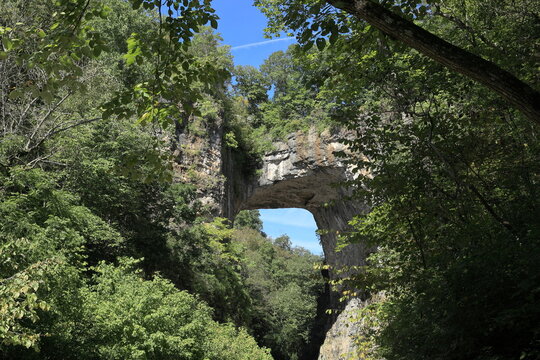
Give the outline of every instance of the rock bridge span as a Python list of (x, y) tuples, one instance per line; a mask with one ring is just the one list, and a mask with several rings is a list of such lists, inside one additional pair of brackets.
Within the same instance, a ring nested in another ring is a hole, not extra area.
[[(332, 267), (363, 265), (367, 254), (365, 247), (359, 244), (351, 245), (336, 253), (337, 233), (347, 230), (349, 221), (353, 216), (368, 210), (366, 206), (348, 199), (350, 192), (344, 185), (344, 181), (353, 179), (354, 174), (344, 161), (342, 155), (351, 156), (347, 148), (341, 141), (348, 135), (344, 132), (332, 133), (328, 130), (320, 133), (313, 129), (307, 133), (290, 134), (286, 140), (274, 143), (274, 150), (265, 154), (262, 159), (262, 167), (256, 171), (257, 175), (247, 178), (240, 176), (241, 172), (235, 171), (233, 163), (224, 161), (224, 173), (227, 179), (224, 214), (232, 219), (238, 211), (256, 209), (297, 208), (306, 209), (312, 213), (318, 228), (322, 230), (320, 237), (326, 263)], [(331, 273), (331, 278), (337, 276)]]
[[(354, 175), (340, 156), (341, 151), (348, 157), (352, 156), (340, 139), (348, 137), (346, 133), (325, 131), (321, 133), (314, 130), (292, 134), (284, 141), (276, 142), (273, 150), (263, 156), (260, 167), (247, 176), (235, 162), (232, 150), (222, 143), (224, 123), (208, 123), (200, 134), (180, 133), (176, 135), (174, 174), (175, 181), (196, 184), (200, 199), (214, 216), (226, 217), (232, 220), (240, 210), (283, 208), (302, 208), (311, 212), (319, 229), (323, 230), (320, 237), (326, 263), (334, 268), (363, 265), (369, 249), (362, 244), (349, 245), (340, 251), (336, 251), (337, 233), (348, 230), (348, 221), (355, 215), (368, 211), (367, 205), (347, 200), (349, 192), (343, 185), (343, 181), (353, 179)], [(336, 318), (329, 318), (325, 341), (320, 350), (319, 360), (337, 359), (342, 354), (353, 350), (355, 346), (350, 335), (358, 331), (347, 318), (348, 310), (358, 309), (361, 303), (355, 298), (347, 304), (339, 304), (337, 294), (329, 292), (327, 301), (332, 308), (345, 308), (344, 312)], [(342, 275), (329, 271), (330, 278), (335, 279)]]

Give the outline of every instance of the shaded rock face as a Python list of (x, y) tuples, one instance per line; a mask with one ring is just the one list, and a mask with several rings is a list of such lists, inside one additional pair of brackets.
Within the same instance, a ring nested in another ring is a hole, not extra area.
[(173, 166), (174, 181), (196, 185), (197, 193), (197, 199), (206, 207), (207, 213), (213, 216), (224, 216), (223, 205), (226, 187), (225, 184), (226, 180), (222, 171), (223, 163), (222, 148), (223, 124), (221, 120), (211, 123), (202, 124), (200, 129), (196, 132), (190, 132), (185, 129), (177, 129), (176, 139), (174, 143), (173, 154), (174, 161)]
[[(346, 146), (340, 141), (348, 135), (343, 132), (333, 134), (327, 131), (320, 134), (313, 130), (307, 134), (301, 133), (291, 134), (286, 141), (274, 144), (275, 150), (266, 154), (262, 160), (262, 168), (257, 171), (257, 176), (250, 179), (241, 178), (237, 174), (225, 171), (229, 187), (226, 193), (227, 205), (224, 209), (227, 217), (232, 218), (239, 210), (285, 208), (302, 208), (311, 212), (319, 229), (322, 229), (321, 241), (327, 265), (337, 268), (348, 266), (363, 265), (367, 254), (367, 249), (360, 244), (350, 245), (336, 253), (337, 233), (347, 230), (349, 221), (353, 216), (368, 210), (365, 205), (347, 199), (349, 192), (344, 186), (344, 181), (353, 179), (354, 175), (350, 168), (344, 163), (342, 155), (351, 156)], [(331, 301), (332, 307), (339, 307), (338, 301)], [(330, 278), (335, 279), (337, 274), (330, 272)]]

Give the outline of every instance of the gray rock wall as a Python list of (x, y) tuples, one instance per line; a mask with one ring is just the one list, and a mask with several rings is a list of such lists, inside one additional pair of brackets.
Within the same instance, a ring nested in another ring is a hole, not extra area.
[[(275, 150), (265, 154), (259, 167), (248, 174), (236, 164), (231, 149), (222, 146), (222, 127), (218, 124), (211, 124), (205, 128), (206, 136), (198, 136), (194, 134), (180, 134), (179, 142), (181, 146), (176, 151), (176, 177), (179, 181), (195, 183), (200, 191), (200, 198), (207, 206), (212, 216), (223, 216), (232, 220), (239, 210), (282, 208), (304, 208), (312, 213), (319, 229), (324, 230), (320, 237), (326, 263), (332, 267), (328, 274), (332, 280), (348, 274), (339, 274), (331, 269), (364, 264), (368, 249), (362, 244), (349, 245), (337, 253), (338, 234), (348, 230), (348, 221), (355, 215), (369, 210), (364, 204), (348, 200), (349, 190), (342, 185), (344, 181), (353, 179), (354, 174), (339, 155), (341, 151), (348, 157), (353, 156), (339, 140), (348, 136), (345, 132), (331, 133), (327, 131), (320, 134), (313, 129), (307, 134), (301, 133), (291, 134), (286, 141), (274, 143)], [(327, 326), (328, 334), (319, 359), (329, 360), (340, 359), (339, 354), (343, 350), (348, 352), (354, 344), (349, 336), (356, 331), (346, 315), (340, 316), (335, 315), (329, 319)], [(340, 303), (338, 293), (331, 293), (329, 303), (333, 309), (354, 309), (358, 302)]]
[[(198, 200), (202, 202), (206, 207), (208, 216), (223, 216), (223, 205), (226, 195), (226, 179), (222, 168), (224, 161), (222, 150), (223, 122), (219, 119), (214, 122), (201, 122), (196, 129), (181, 129), (177, 131), (174, 147), (173, 156), (175, 160), (173, 165), (174, 169), (174, 181), (192, 184), (196, 187), (198, 194)], [(193, 118), (188, 121), (193, 122)]]
[[(327, 131), (320, 134), (313, 129), (307, 134), (301, 133), (291, 134), (286, 141), (275, 143), (275, 150), (263, 156), (261, 168), (255, 172), (256, 176), (246, 178), (230, 161), (230, 154), (224, 156), (224, 173), (227, 179), (224, 214), (232, 219), (239, 210), (283, 208), (302, 208), (311, 212), (321, 233), (320, 237), (326, 264), (330, 266), (329, 277), (333, 280), (349, 275), (348, 271), (339, 273), (333, 269), (364, 265), (368, 250), (364, 244), (349, 245), (340, 251), (336, 251), (339, 233), (348, 230), (348, 221), (355, 215), (369, 210), (364, 204), (347, 199), (350, 192), (342, 182), (353, 179), (354, 174), (339, 155), (342, 153), (349, 157), (353, 156), (339, 140), (349, 136), (343, 132), (333, 134)], [(334, 315), (328, 319), (327, 328), (323, 330), (328, 332), (319, 359), (326, 360), (342, 359), (341, 353), (351, 353), (355, 348), (351, 337), (357, 330), (346, 315)], [(343, 303), (339, 302), (339, 293), (331, 292), (329, 301), (331, 308), (341, 310), (346, 309), (345, 314), (358, 307), (358, 299)]]

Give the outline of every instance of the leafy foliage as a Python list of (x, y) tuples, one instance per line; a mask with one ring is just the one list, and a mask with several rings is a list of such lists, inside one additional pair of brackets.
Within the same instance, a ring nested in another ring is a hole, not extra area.
[[(356, 198), (372, 206), (372, 211), (351, 221), (354, 231), (341, 240), (367, 242), (378, 248), (362, 271), (349, 279), (350, 284), (379, 299), (362, 311), (364, 331), (358, 339), (360, 356), (391, 359), (538, 359), (540, 313), (538, 168), (540, 152), (537, 129), (494, 95), (372, 30), (367, 24), (321, 1), (257, 0), (270, 17), (269, 31), (292, 28), (303, 47), (273, 54), (260, 69), (233, 66), (231, 56), (210, 27), (218, 26), (209, 1), (89, 0), (5, 0), (0, 6), (0, 329), (2, 355), (9, 359), (60, 358), (271, 359), (268, 348), (276, 359), (302, 359), (316, 331), (317, 300), (324, 285), (312, 266), (322, 259), (291, 245), (289, 237), (265, 238), (257, 211), (240, 213), (232, 229), (223, 218), (210, 220), (192, 185), (173, 183), (171, 155), (178, 147), (178, 135), (185, 131), (203, 135), (206, 126), (228, 118), (224, 142), (248, 172), (253, 170), (261, 154), (292, 132), (331, 127), (337, 119), (357, 137), (348, 146), (362, 157), (349, 160), (360, 175), (353, 183)], [(511, 71), (529, 83), (537, 83), (536, 61), (537, 1), (410, 1), (380, 3), (434, 33)], [(229, 71), (236, 77), (228, 89)]]
[[(224, 355), (214, 349), (213, 344), (219, 341), (246, 341), (232, 353), (231, 359), (244, 359), (248, 356), (252, 356), (256, 359), (270, 359), (265, 351), (259, 349), (253, 340), (244, 333), (241, 340), (237, 331), (223, 331), (228, 327), (215, 324), (211, 318), (211, 310), (188, 293), (179, 291), (167, 280), (157, 277), (151, 280), (143, 280), (138, 273), (132, 269), (134, 261), (122, 260), (118, 267), (102, 263), (95, 268), (96, 274), (90, 284), (81, 290), (83, 305), (81, 321), (73, 330), (61, 335), (70, 337), (62, 340), (69, 346), (76, 345), (82, 356), (90, 358), (127, 359), (137, 359), (141, 357), (160, 359), (220, 359)], [(78, 333), (77, 338), (73, 338), (74, 333)]]
[[(483, 88), (451, 73), (429, 60), (390, 41), (371, 42), (369, 27), (357, 22), (350, 33), (346, 34), (323, 52), (314, 54), (318, 61), (304, 60), (315, 65), (319, 72), (333, 75), (319, 81), (319, 97), (336, 99), (332, 113), (357, 136), (349, 144), (352, 150), (364, 156), (350, 161), (361, 175), (354, 183), (357, 199), (373, 206), (370, 214), (357, 217), (352, 223), (357, 232), (341, 241), (368, 242), (379, 250), (369, 258), (369, 265), (353, 278), (353, 286), (375, 294), (386, 294), (381, 304), (370, 307), (374, 326), (368, 338), (375, 351), (372, 357), (390, 359), (505, 359), (537, 357), (538, 333), (537, 278), (538, 268), (538, 147), (537, 130), (520, 115)], [(510, 3), (502, 2), (485, 13), (479, 2), (447, 2), (440, 5), (438, 12), (423, 18), (423, 26), (435, 32), (440, 32), (457, 44), (505, 63), (504, 67), (516, 69), (523, 78), (533, 79), (533, 67), (520, 67), (495, 48), (506, 48), (509, 53), (520, 51), (522, 58), (519, 63), (529, 64), (534, 55), (513, 42), (516, 36), (528, 37), (521, 26), (533, 20), (526, 13), (536, 6), (509, 9)], [(513, 11), (521, 12), (524, 22), (512, 22), (507, 39), (495, 28), (488, 30), (485, 23), (496, 24)], [(366, 338), (362, 336), (358, 340), (366, 351)], [(456, 14), (468, 13), (466, 19)], [(450, 20), (449, 13), (457, 16)]]
[(253, 329), (255, 338), (262, 344), (272, 349), (272, 355), (277, 359), (299, 359), (309, 352), (314, 333), (321, 330), (316, 328), (317, 300), (323, 294), (324, 284), (321, 274), (316, 271), (314, 265), (321, 263), (321, 258), (310, 253), (306, 249), (290, 246), (286, 247), (282, 246), (283, 242), (277, 239), (273, 240), (266, 238), (257, 230), (245, 227), (235, 231), (235, 239), (244, 249), (244, 255), (243, 270), (246, 275), (245, 282), (251, 298), (251, 322), (249, 327)]
[(287, 52), (279, 51), (271, 54), (261, 66), (259, 70), (252, 67), (236, 67), (234, 71), (235, 81), (233, 88), (232, 97), (227, 110), (229, 133), (234, 135), (235, 145), (233, 152), (235, 161), (246, 175), (253, 175), (254, 169), (259, 167), (261, 158), (264, 153), (273, 150), (273, 143), (277, 141), (285, 141), (290, 134), (298, 132), (307, 133), (311, 128), (321, 132), (327, 129), (333, 129), (336, 124), (330, 116), (333, 105), (333, 99), (328, 100), (318, 96), (317, 82), (323, 74), (318, 73), (313, 63), (296, 56), (301, 52), (297, 46), (290, 46)]
[(234, 223), (234, 227), (239, 229), (244, 228), (248, 228), (262, 232), (263, 226), (262, 220), (260, 218), (260, 214), (258, 210), (243, 210), (236, 215)]
[[(178, 132), (192, 116), (195, 102), (200, 108), (203, 122), (217, 116), (214, 105), (223, 102), (226, 70), (232, 63), (225, 48), (218, 48), (219, 37), (201, 25), (208, 21), (215, 26), (215, 18), (207, 2), (167, 2), (168, 7), (187, 17), (185, 22), (155, 10), (160, 8), (154, 1), (34, 1), (30, 4), (12, 0), (2, 3), (2, 70), (0, 166), (0, 224), (0, 327), (2, 356), (7, 359), (60, 358), (92, 358), (271, 359), (268, 351), (260, 348), (246, 330), (236, 327), (244, 324), (242, 301), (249, 301), (238, 268), (240, 251), (230, 242), (230, 230), (203, 224), (204, 209), (196, 200), (193, 186), (171, 182), (171, 131), (158, 125), (174, 122)], [(221, 309), (222, 295), (235, 301)], [(216, 307), (215, 312), (199, 299), (203, 298)], [(214, 319), (237, 322), (233, 324), (217, 324)], [(200, 293), (198, 298), (178, 288)], [(169, 117), (151, 120), (156, 113)], [(225, 350), (222, 344), (235, 344)], [(182, 82), (184, 90), (174, 87)], [(145, 258), (135, 261), (125, 257)]]

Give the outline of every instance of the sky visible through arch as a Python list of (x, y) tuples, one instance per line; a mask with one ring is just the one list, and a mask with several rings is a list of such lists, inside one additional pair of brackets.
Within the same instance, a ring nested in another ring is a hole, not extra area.
[[(235, 65), (251, 65), (256, 67), (260, 66), (269, 55), (276, 51), (281, 50), (285, 51), (289, 45), (294, 44), (296, 39), (284, 36), (279, 38), (269, 39), (264, 37), (264, 29), (266, 25), (266, 18), (257, 8), (252, 5), (253, 0), (213, 0), (212, 4), (220, 18), (217, 31), (223, 38), (223, 44), (231, 46), (231, 52), (234, 57)], [(317, 228), (312, 215), (305, 209), (290, 209), (260, 210), (264, 228), (263, 231), (269, 236), (275, 238), (286, 233), (290, 237), (293, 245), (303, 247), (316, 254), (322, 254), (322, 250), (315, 232)]]
[(286, 233), (289, 236), (294, 246), (299, 246), (307, 249), (315, 254), (322, 255), (322, 250), (316, 235), (317, 226), (311, 213), (307, 210), (294, 208), (286, 209), (261, 209), (260, 211), (263, 224), (263, 231), (269, 236), (275, 238)]

